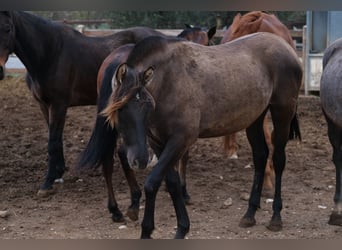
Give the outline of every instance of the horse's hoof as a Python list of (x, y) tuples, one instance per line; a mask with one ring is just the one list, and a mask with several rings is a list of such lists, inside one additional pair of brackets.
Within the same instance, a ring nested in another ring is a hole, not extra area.
[(137, 209), (132, 208), (128, 208), (126, 215), (131, 219), (129, 220), (136, 221), (137, 221), (139, 217), (139, 210)]
[(240, 221), (239, 226), (243, 228), (246, 228), (254, 226), (256, 223), (256, 222), (255, 218), (245, 217), (243, 217)]
[(185, 205), (192, 205), (193, 204), (190, 197), (185, 197), (184, 199)]
[(278, 232), (282, 230), (282, 221), (280, 220), (271, 220), (269, 224), (269, 225), (266, 226), (267, 229), (274, 232)]
[(332, 213), (330, 216), (328, 223), (329, 225), (333, 225), (342, 226), (342, 215), (341, 213), (333, 212)]
[(112, 218), (113, 222), (118, 223), (126, 222), (125, 221), (125, 220), (122, 214), (121, 213), (119, 214), (112, 214)]
[(51, 195), (54, 195), (57, 191), (57, 189), (53, 187), (50, 189), (39, 189), (37, 193), (38, 196), (41, 197), (47, 197)]

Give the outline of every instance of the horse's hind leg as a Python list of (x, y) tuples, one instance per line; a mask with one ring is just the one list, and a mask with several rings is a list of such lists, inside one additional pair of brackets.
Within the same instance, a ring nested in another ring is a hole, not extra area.
[(253, 159), (254, 164), (255, 168), (254, 177), (247, 211), (241, 220), (239, 225), (242, 227), (249, 227), (255, 225), (255, 215), (256, 211), (260, 206), (260, 201), (263, 184), (266, 164), (268, 156), (268, 148), (265, 139), (263, 129), (263, 120), (266, 112), (262, 115), (249, 127), (246, 130), (247, 137), (252, 149)]
[(124, 146), (120, 146), (118, 150), (118, 154), (124, 173), (127, 180), (130, 188), (131, 198), (131, 204), (128, 209), (127, 211), (127, 215), (130, 219), (134, 221), (138, 220), (139, 216), (140, 199), (142, 195), (141, 189), (140, 188), (135, 177), (134, 171), (130, 168), (127, 158), (126, 153), (125, 147)]
[(236, 141), (236, 133), (228, 135), (227, 135), (223, 137), (224, 149), (225, 152), (227, 156), (231, 159), (237, 159), (238, 157), (237, 151), (238, 149), (238, 145)]
[(181, 187), (182, 191), (182, 195), (184, 200), (187, 205), (191, 204), (190, 199), (191, 199), (189, 194), (188, 194), (186, 182), (186, 170), (189, 157), (189, 151), (187, 151), (178, 163), (178, 171), (179, 171)]
[(273, 186), (274, 172), (272, 156), (273, 154), (273, 147), (272, 136), (273, 132), (270, 131), (269, 125), (269, 121), (268, 116), (266, 116), (263, 123), (263, 128), (266, 141), (269, 151), (269, 155), (266, 166), (265, 171), (265, 175), (263, 189), (263, 195), (265, 196), (269, 196), (273, 195)]
[(282, 228), (281, 209), (282, 211), (282, 199), (281, 195), (282, 177), (283, 171), (285, 167), (286, 159), (285, 149), (287, 142), (289, 139), (290, 125), (293, 118), (295, 114), (296, 106), (280, 105), (277, 106), (271, 106), (270, 109), (271, 111), (274, 129), (273, 134), (273, 146), (274, 144), (273, 153), (273, 162), (275, 174), (275, 189), (273, 205), (272, 204), (273, 214), (271, 220), (267, 228), (272, 231), (280, 231)]
[(333, 148), (333, 162), (335, 166), (336, 174), (336, 179), (335, 190), (334, 201), (335, 205), (334, 209), (329, 218), (328, 224), (342, 226), (342, 181), (341, 183), (342, 177), (342, 147), (341, 149), (342, 143), (342, 129), (334, 124), (330, 119), (326, 117), (327, 122), (328, 126), (328, 136), (331, 144)]

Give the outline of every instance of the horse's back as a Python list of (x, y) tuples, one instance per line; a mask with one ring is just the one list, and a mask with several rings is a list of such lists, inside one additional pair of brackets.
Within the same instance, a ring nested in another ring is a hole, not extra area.
[(221, 43), (225, 43), (245, 35), (254, 33), (259, 32), (267, 32), (272, 33), (281, 37), (291, 45), (295, 50), (295, 46), (290, 33), (287, 28), (276, 16), (272, 14), (268, 14), (260, 11), (252, 11), (242, 16), (239, 14), (235, 16), (232, 24), (225, 33)]
[(342, 127), (342, 72), (341, 68), (342, 62), (342, 39), (339, 39), (327, 48), (324, 54), (323, 61), (323, 70), (321, 78), (320, 87), (320, 96), (322, 108), (325, 114), (336, 124)]
[[(151, 41), (146, 42), (146, 46), (140, 48), (144, 55), (143, 59), (146, 64), (158, 66), (155, 78), (165, 83), (163, 86), (164, 90), (156, 90), (162, 87), (151, 84), (150, 88), (160, 92), (156, 95), (163, 103), (170, 103), (178, 107), (171, 110), (184, 110), (184, 106), (189, 107), (190, 111), (184, 112), (184, 116), (189, 113), (195, 114), (200, 123), (199, 137), (218, 136), (238, 131), (247, 127), (266, 109), (271, 100), (278, 103), (297, 98), (301, 80), (301, 66), (296, 54), (290, 46), (282, 39), (270, 33), (257, 33), (240, 38), (229, 43), (208, 47), (186, 42), (177, 41), (169, 43), (160, 41), (160, 46), (150, 46)], [(146, 56), (148, 45), (152, 53)], [(184, 117), (184, 121), (191, 123), (188, 118)], [(170, 110), (164, 110), (163, 114), (168, 114)], [(165, 109), (169, 109), (170, 105), (165, 105)], [(169, 93), (177, 93), (175, 96)], [(156, 52), (158, 47), (160, 52)]]

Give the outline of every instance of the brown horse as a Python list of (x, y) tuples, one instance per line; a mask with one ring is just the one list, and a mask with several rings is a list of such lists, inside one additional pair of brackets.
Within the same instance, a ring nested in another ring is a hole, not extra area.
[(194, 142), (199, 138), (215, 137), (233, 133), (246, 128), (247, 137), (252, 148), (255, 171), (248, 208), (240, 223), (243, 228), (255, 225), (255, 214), (260, 203), (265, 167), (269, 152), (263, 130), (263, 121), (267, 111), (270, 110), (274, 127), (273, 136), (274, 148), (273, 159), (275, 171), (275, 190), (273, 206), (273, 213), (268, 229), (276, 231), (281, 230), (282, 226), (281, 212), (282, 208), (281, 182), (286, 160), (285, 149), (291, 129), (291, 124), (296, 118), (297, 101), (302, 78), (302, 67), (295, 52), (284, 40), (270, 33), (257, 33), (237, 39), (232, 42), (215, 46), (203, 46), (174, 39), (167, 39), (159, 37), (149, 37), (136, 44), (125, 62), (117, 67), (112, 79), (113, 92), (107, 107), (103, 112), (112, 126), (118, 129), (126, 146), (128, 163), (133, 168), (145, 168), (148, 161), (148, 153), (146, 139), (147, 134), (150, 144), (159, 160), (146, 179), (144, 187), (146, 198), (141, 238), (150, 238), (154, 228), (154, 216), (156, 196), (161, 183), (165, 179), (176, 212), (177, 222), (176, 238), (184, 238), (189, 230), (190, 223), (181, 191), (179, 176), (174, 166)]
[(97, 100), (96, 79), (101, 63), (112, 50), (128, 43), (134, 43), (148, 36), (155, 35), (163, 36), (163, 34), (152, 29), (139, 27), (129, 29), (104, 37), (87, 37), (68, 26), (50, 21), (26, 12), (15, 11), (11, 12), (1, 10), (0, 15), (0, 79), (4, 79), (4, 66), (10, 53), (15, 53), (23, 63), (27, 70), (26, 78), (28, 86), (34, 97), (38, 102), (47, 124), (49, 132), (48, 147), (48, 168), (44, 183), (40, 187), (38, 194), (46, 195), (54, 192), (53, 184), (55, 180), (62, 178), (66, 168), (63, 149), (63, 133), (67, 110), (69, 106), (95, 105)]
[[(221, 41), (221, 44), (228, 42), (245, 35), (258, 32), (267, 32), (272, 33), (281, 37), (296, 51), (295, 45), (293, 41), (290, 33), (287, 27), (282, 23), (279, 20), (276, 16), (272, 14), (268, 14), (260, 11), (252, 11), (242, 16), (239, 12), (234, 18), (232, 23), (225, 33)], [(272, 143), (270, 127), (268, 123), (268, 119), (265, 118), (263, 126), (267, 144), (269, 148), (270, 152), (270, 156), (267, 162), (265, 174), (265, 178), (264, 187), (265, 191), (268, 192), (273, 189), (272, 179), (274, 178), (274, 173), (273, 164), (271, 158), (273, 147)], [(236, 140), (236, 133), (230, 135), (224, 136), (224, 147), (225, 151), (229, 157), (234, 159), (238, 157), (237, 153), (238, 147)], [(300, 135), (297, 136), (300, 138)]]
[[(114, 150), (116, 146), (118, 136), (116, 130), (112, 129), (108, 126), (104, 117), (100, 114), (107, 104), (111, 93), (112, 77), (117, 66), (126, 60), (129, 54), (133, 48), (135, 44), (126, 44), (116, 49), (105, 58), (100, 67), (97, 78), (98, 103), (97, 110), (97, 116), (94, 129), (85, 149), (82, 153), (76, 168), (93, 168), (102, 165), (103, 172), (106, 183), (108, 195), (108, 208), (112, 215), (112, 221), (121, 222), (124, 218), (117, 205), (114, 194), (112, 184), (113, 162)], [(117, 151), (124, 173), (129, 185), (131, 194), (131, 203), (127, 211), (127, 216), (132, 220), (138, 220), (141, 191), (134, 174), (129, 165), (126, 158), (126, 151), (125, 146), (121, 144)], [(187, 26), (177, 37), (204, 45), (209, 45), (211, 39), (216, 31), (216, 27), (213, 27), (207, 31), (201, 28)], [(180, 169), (185, 171), (185, 167), (188, 158), (186, 153), (180, 162)], [(184, 176), (182, 184), (185, 188), (185, 173)], [(187, 193), (184, 194), (186, 198)]]

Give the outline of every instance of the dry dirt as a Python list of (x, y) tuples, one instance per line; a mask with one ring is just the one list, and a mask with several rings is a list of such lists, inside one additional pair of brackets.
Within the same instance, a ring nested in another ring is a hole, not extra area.
[[(265, 227), (271, 216), (271, 203), (266, 202), (266, 197), (262, 197), (261, 207), (256, 214), (257, 223), (254, 227), (246, 229), (237, 226), (247, 206), (247, 202), (239, 197), (249, 192), (253, 174), (253, 167), (248, 167), (251, 161), (251, 154), (244, 131), (238, 134), (240, 147), (238, 160), (228, 159), (222, 154), (221, 139), (201, 139), (191, 148), (188, 179), (188, 187), (194, 204), (187, 206), (191, 222), (191, 228), (187, 238), (192, 239), (308, 239), (316, 238), (323, 239), (342, 239), (342, 228), (328, 225), (327, 221), (333, 206), (333, 199), (335, 180), (335, 171), (331, 159), (331, 148), (327, 138), (326, 127), (319, 105), (319, 98), (314, 96), (308, 97), (300, 96), (298, 109), (303, 139), (301, 143), (292, 140), (287, 146), (287, 163), (283, 178), (283, 230), (279, 232), (270, 232)], [(107, 196), (104, 182), (100, 169), (81, 176), (75, 176), (69, 171), (65, 173), (64, 184), (58, 184), (58, 191), (54, 196), (47, 198), (37, 197), (37, 190), (43, 179), (47, 166), (47, 128), (37, 104), (28, 91), (22, 76), (13, 76), (0, 83), (0, 107), (1, 113), (0, 132), (0, 211), (6, 211), (8, 215), (0, 219), (0, 239), (20, 239), (24, 238), (37, 239), (124, 239), (139, 238), (143, 206), (140, 212), (140, 218), (136, 223), (127, 219), (126, 223), (119, 224), (112, 222), (106, 207)], [(85, 146), (91, 132), (96, 111), (94, 106), (69, 108), (64, 137), (65, 155), (68, 168), (72, 168), (80, 152)], [(155, 219), (156, 227), (153, 238), (172, 238), (175, 232), (176, 219), (173, 207), (167, 194), (162, 187), (157, 196)], [(116, 197), (123, 213), (129, 204), (128, 187), (116, 159), (113, 179)], [(136, 173), (142, 187), (147, 171)], [(231, 197), (232, 202), (231, 206), (225, 206), (225, 201)]]

